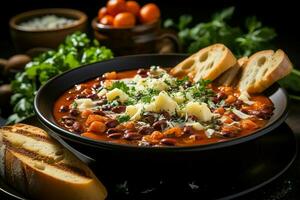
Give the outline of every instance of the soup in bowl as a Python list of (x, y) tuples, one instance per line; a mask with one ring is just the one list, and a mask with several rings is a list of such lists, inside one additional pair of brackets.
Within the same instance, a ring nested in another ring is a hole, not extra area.
[(61, 127), (69, 131), (91, 139), (123, 144), (158, 147), (163, 146), (179, 146), (200, 145), (220, 142), (248, 135), (265, 126), (273, 114), (274, 106), (272, 102), (267, 96), (262, 95), (249, 96), (232, 87), (226, 86), (218, 86), (208, 80), (201, 80), (193, 83), (188, 77), (175, 77), (169, 74), (169, 70), (156, 66), (151, 67), (119, 72), (114, 71), (106, 73), (95, 79), (75, 85), (58, 98), (54, 105), (53, 111), (55, 120)]

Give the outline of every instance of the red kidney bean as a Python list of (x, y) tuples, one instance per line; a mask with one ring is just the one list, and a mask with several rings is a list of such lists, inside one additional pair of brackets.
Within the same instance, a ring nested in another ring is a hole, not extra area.
[(99, 78), (98, 76), (95, 80), (97, 81), (101, 81), (105, 80), (105, 77), (101, 76)]
[(113, 107), (111, 110), (116, 113), (121, 113), (125, 112), (126, 108), (126, 106), (115, 106), (117, 107)]
[(77, 99), (86, 98), (86, 95), (84, 94), (78, 94), (74, 97)]
[(149, 113), (145, 114), (144, 114), (142, 118), (143, 121), (152, 125), (153, 124), (155, 120), (155, 116), (153, 114)]
[(227, 138), (231, 138), (236, 137), (236, 133), (232, 131), (222, 131), (221, 130), (220, 135)]
[(80, 114), (78, 110), (76, 109), (72, 109), (69, 111), (70, 115), (74, 116), (78, 116)]
[(111, 120), (105, 123), (105, 124), (107, 128), (114, 128), (115, 127), (120, 123), (116, 120)]
[(92, 87), (93, 89), (97, 89), (102, 85), (100, 83), (96, 83), (95, 84), (94, 83)]
[(138, 132), (139, 134), (146, 135), (151, 134), (154, 130), (154, 128), (149, 126), (144, 126), (140, 128)]
[(83, 128), (81, 124), (80, 123), (75, 121), (72, 126), (73, 130), (77, 133), (82, 133), (83, 132)]
[(112, 106), (110, 105), (106, 105), (102, 106), (102, 108), (103, 111), (108, 111), (112, 109)]
[(99, 106), (103, 105), (107, 103), (107, 100), (106, 99), (102, 99), (98, 101), (97, 104)]
[(62, 122), (67, 126), (72, 126), (75, 121), (75, 118), (72, 116), (63, 116), (62, 118)]
[(130, 140), (138, 140), (142, 138), (142, 135), (141, 135), (136, 132), (125, 131), (125, 133), (123, 137), (125, 138), (123, 139)]
[(189, 135), (194, 133), (194, 130), (192, 126), (185, 126), (183, 129), (183, 133), (186, 134), (188, 134)]
[(163, 130), (167, 127), (167, 123), (166, 120), (162, 119), (163, 120), (160, 120), (156, 122), (153, 124), (153, 128), (156, 130), (162, 131)]
[(120, 133), (114, 133), (110, 134), (107, 136), (108, 138), (117, 139), (121, 137), (123, 135)]
[(142, 68), (140, 68), (137, 72), (137, 74), (144, 78), (148, 76), (148, 71)]
[(162, 114), (167, 120), (171, 119), (171, 116), (168, 112), (164, 111), (163, 110)]
[(240, 117), (233, 113), (231, 113), (228, 115), (232, 120), (236, 121), (240, 121), (242, 119)]
[(185, 81), (183, 85), (183, 89), (184, 87), (185, 89), (191, 87), (192, 85), (193, 84), (189, 81)]
[(108, 134), (117, 133), (121, 133), (124, 131), (116, 128), (109, 128), (106, 132)]
[(59, 108), (59, 112), (68, 112), (69, 111), (69, 107), (65, 105), (63, 105)]
[(199, 135), (193, 134), (188, 137), (190, 138), (194, 138), (196, 140), (200, 140), (201, 138), (201, 136)]
[(85, 97), (92, 99), (93, 100), (98, 100), (99, 99), (98, 95), (94, 93), (95, 94), (90, 94)]
[(223, 92), (218, 92), (216, 96), (213, 98), (213, 102), (216, 103), (220, 102), (222, 100), (227, 98), (227, 95)]
[(243, 106), (243, 101), (239, 99), (235, 101), (234, 105), (237, 109), (241, 108), (242, 104)]
[(99, 110), (95, 110), (94, 112), (93, 110), (93, 113), (98, 115), (105, 116), (105, 113), (103, 111)]
[(160, 143), (166, 145), (172, 146), (176, 144), (176, 140), (171, 138), (165, 138), (161, 139)]
[(198, 121), (198, 118), (196, 116), (192, 115), (188, 117), (194, 121)]
[(270, 119), (273, 113), (273, 110), (268, 108), (260, 110), (259, 111), (257, 110), (245, 110), (247, 109), (241, 110), (247, 114), (251, 115), (255, 115), (255, 116), (266, 120)]
[(73, 116), (65, 115), (67, 116), (62, 116), (62, 120), (64, 121), (65, 120), (73, 120), (77, 119)]

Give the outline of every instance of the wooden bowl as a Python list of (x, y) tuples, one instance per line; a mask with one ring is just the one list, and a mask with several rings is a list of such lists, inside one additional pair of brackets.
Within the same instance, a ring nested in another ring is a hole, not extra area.
[(133, 27), (129, 28), (118, 28), (111, 26), (105, 25), (98, 23), (98, 19), (94, 18), (92, 21), (92, 27), (94, 31), (94, 37), (102, 44), (112, 49), (115, 55), (130, 55), (135, 54), (158, 53), (169, 53), (178, 52), (180, 48), (177, 36), (175, 33), (161, 28), (160, 20), (150, 24), (137, 25)]
[[(35, 48), (55, 48), (62, 42), (63, 42), (66, 36), (76, 31), (85, 31), (87, 23), (87, 16), (82, 12), (77, 10), (61, 8), (49, 8), (43, 9), (33, 10), (19, 14), (12, 18), (9, 23), (10, 27), (11, 36), (15, 46), (18, 51), (24, 52), (30, 49)], [(74, 22), (61, 28), (40, 30), (29, 30), (25, 29), (19, 24), (30, 19), (38, 17), (45, 16), (46, 15), (54, 15), (71, 19), (75, 19)]]

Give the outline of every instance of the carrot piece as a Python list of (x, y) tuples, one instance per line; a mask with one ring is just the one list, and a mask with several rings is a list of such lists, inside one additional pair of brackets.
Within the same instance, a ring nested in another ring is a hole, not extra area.
[(109, 119), (108, 118), (100, 115), (94, 114), (90, 114), (87, 119), (85, 123), (88, 127), (92, 122), (96, 121), (101, 122), (105, 122)]
[(105, 78), (111, 80), (112, 79), (116, 79), (117, 78), (117, 74), (114, 70), (113, 72), (108, 72), (103, 75)]
[(125, 129), (133, 129), (135, 125), (134, 122), (130, 121), (128, 122), (126, 122), (122, 125), (124, 125)]
[(102, 122), (97, 121), (93, 121), (90, 125), (88, 129), (88, 132), (100, 133), (104, 133), (106, 129), (106, 127), (104, 123)]
[(230, 95), (226, 98), (225, 102), (229, 104), (234, 103), (237, 99), (235, 96), (231, 95)]
[(223, 116), (224, 120), (223, 122), (227, 124), (230, 124), (234, 121), (228, 116), (225, 115)]
[(183, 135), (183, 133), (181, 129), (182, 128), (177, 127), (173, 127), (173, 128), (168, 129), (162, 133), (165, 135), (169, 135), (173, 134), (177, 137), (181, 137), (179, 136)]
[(159, 131), (156, 131), (152, 132), (150, 136), (152, 138), (150, 139), (158, 140), (163, 138), (164, 136), (164, 134)]
[(93, 111), (89, 110), (84, 110), (83, 112), (82, 110), (81, 117), (84, 118), (88, 118), (89, 115), (93, 113)]
[(222, 107), (217, 108), (215, 111), (214, 109), (214, 113), (219, 113), (217, 114), (223, 115), (225, 111), (226, 110)]
[(245, 119), (240, 122), (241, 123), (241, 127), (244, 129), (251, 130), (257, 129), (258, 127), (258, 125), (256, 123), (249, 119)]
[(82, 136), (93, 139), (97, 140), (101, 140), (102, 139), (99, 135), (89, 132), (85, 132), (80, 135)]
[(159, 143), (160, 139), (164, 138), (164, 134), (159, 131), (155, 131), (153, 132), (149, 135), (147, 135), (143, 136), (143, 140), (144, 140), (153, 144), (155, 144)]

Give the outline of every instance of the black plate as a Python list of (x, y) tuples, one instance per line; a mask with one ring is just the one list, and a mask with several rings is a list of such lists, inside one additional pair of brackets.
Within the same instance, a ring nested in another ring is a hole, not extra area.
[(269, 132), (280, 125), (285, 119), (287, 115), (287, 111), (288, 99), (285, 90), (275, 85), (264, 93), (273, 101), (275, 107), (274, 114), (266, 126), (252, 134), (239, 138), (237, 138), (223, 142), (212, 144), (196, 146), (178, 147), (163, 147), (159, 148), (145, 147), (140, 147), (129, 145), (123, 145), (90, 139), (68, 131), (59, 126), (54, 120), (52, 112), (54, 103), (59, 96), (64, 92), (72, 87), (76, 84), (86, 81), (101, 75), (106, 72), (111, 71), (121, 71), (140, 68), (141, 67), (148, 67), (154, 65), (158, 65), (164, 67), (172, 67), (187, 57), (184, 55), (136, 55), (134, 56), (119, 57), (111, 60), (85, 66), (69, 71), (52, 79), (45, 84), (38, 92), (35, 99), (35, 111), (40, 120), (48, 127), (56, 132), (60, 136), (76, 145), (80, 146), (85, 153), (90, 153), (87, 151), (91, 151), (95, 148), (103, 150), (110, 150), (126, 152), (130, 151), (135, 153), (140, 152), (159, 152), (157, 153), (166, 152), (174, 153), (189, 152), (197, 152), (207, 150), (213, 150), (219, 148), (227, 147), (249, 141), (259, 137)]
[[(109, 199), (159, 199), (163, 198), (172, 199), (200, 199), (228, 199), (244, 195), (261, 187), (272, 181), (285, 172), (295, 159), (297, 152), (297, 146), (295, 137), (290, 128), (285, 123), (270, 133), (250, 143), (251, 151), (255, 156), (254, 160), (246, 157), (238, 162), (228, 162), (229, 160), (220, 162), (218, 166), (214, 166), (213, 163), (203, 166), (205, 163), (196, 163), (196, 161), (191, 165), (182, 173), (172, 174), (164, 173), (169, 169), (165, 169), (163, 165), (157, 163), (156, 173), (151, 173), (144, 172), (143, 176), (139, 173), (139, 166), (129, 165), (130, 168), (135, 167), (137, 172), (135, 175), (126, 175), (126, 165), (130, 163), (122, 163), (122, 167), (116, 163), (104, 163), (100, 160), (90, 165), (93, 170), (107, 188), (109, 193)], [(0, 190), (12, 199), (18, 199), (23, 200), (28, 199), (6, 184), (0, 178)], [(124, 168), (125, 172), (120, 175), (116, 170), (122, 168)], [(38, 125), (33, 118), (26, 123)]]

